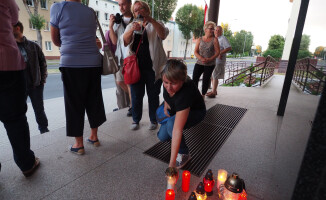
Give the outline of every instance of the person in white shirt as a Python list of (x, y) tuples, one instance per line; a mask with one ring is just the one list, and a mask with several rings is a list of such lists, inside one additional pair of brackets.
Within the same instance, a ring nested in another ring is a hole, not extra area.
[(217, 26), (214, 32), (216, 38), (218, 38), (220, 49), (220, 54), (217, 58), (216, 61), (216, 65), (212, 75), (212, 91), (207, 93), (206, 96), (210, 97), (211, 98), (215, 98), (217, 94), (218, 79), (224, 79), (225, 70), (226, 58), (226, 53), (232, 50), (231, 46), (229, 42), (226, 37), (222, 35), (223, 31), (223, 29), (221, 26)]
[(125, 84), (124, 79), (122, 72), (123, 64), (123, 59), (126, 58), (129, 50), (129, 48), (124, 46), (122, 36), (124, 32), (127, 25), (133, 20), (133, 16), (131, 10), (132, 3), (131, 0), (118, 0), (119, 7), (123, 17), (117, 17), (112, 14), (110, 17), (109, 30), (109, 36), (112, 44), (117, 46), (115, 53), (116, 57), (117, 57), (119, 66), (120, 66), (120, 70), (115, 74), (115, 79), (117, 87), (117, 103), (119, 109), (124, 108), (130, 106), (128, 111), (127, 116), (132, 116), (130, 90), (129, 86)]

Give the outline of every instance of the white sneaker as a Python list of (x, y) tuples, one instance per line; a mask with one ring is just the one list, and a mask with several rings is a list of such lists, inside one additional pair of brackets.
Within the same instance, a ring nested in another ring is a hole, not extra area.
[(183, 167), (188, 163), (191, 158), (190, 154), (180, 154), (178, 153), (176, 161), (176, 168), (179, 169)]
[(155, 130), (157, 128), (158, 124), (156, 123), (151, 123), (148, 128), (150, 130)]
[(132, 123), (132, 125), (130, 127), (131, 130), (135, 130), (139, 129), (139, 124), (135, 123)]

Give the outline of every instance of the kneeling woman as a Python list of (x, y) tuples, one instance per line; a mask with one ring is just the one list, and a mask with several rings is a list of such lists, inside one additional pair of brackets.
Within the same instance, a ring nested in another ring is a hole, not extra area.
[[(193, 82), (187, 75), (187, 66), (181, 61), (171, 59), (173, 60), (168, 60), (162, 73), (162, 77), (164, 89), (163, 95), (164, 99), (164, 111), (166, 115), (170, 117), (166, 123), (162, 124), (158, 133), (158, 138), (162, 141), (166, 141), (172, 138), (170, 162), (168, 167), (182, 168), (191, 158), (188, 150), (183, 133), (183, 130), (191, 127), (197, 124), (204, 119), (206, 112), (206, 107), (201, 94), (196, 86)], [(170, 116), (168, 113), (169, 110)]]

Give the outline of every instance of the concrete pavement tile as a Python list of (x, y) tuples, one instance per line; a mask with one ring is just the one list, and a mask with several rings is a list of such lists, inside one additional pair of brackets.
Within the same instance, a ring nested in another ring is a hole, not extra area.
[[(63, 142), (53, 144), (35, 151), (36, 156), (40, 158), (41, 163), (40, 167), (30, 179), (24, 179), (23, 174), (19, 178), (20, 172), (16, 166), (17, 170), (11, 170), (9, 174), (5, 173), (6, 176), (2, 178), (5, 189), (0, 194), (5, 197), (4, 199), (10, 198), (17, 199), (21, 197), (26, 196), (31, 199), (38, 199), (50, 194), (58, 189), (100, 166), (104, 163), (123, 152), (127, 150), (130, 146), (107, 135), (103, 135), (101, 138), (101, 146), (97, 148), (90, 145), (85, 144), (86, 155), (80, 156), (70, 153), (68, 149), (68, 144), (74, 140), (67, 140)], [(12, 160), (9, 165), (15, 165)], [(8, 163), (4, 163), (6, 167)], [(15, 190), (15, 194), (11, 192)]]
[(76, 180), (50, 195), (46, 199), (121, 199), (158, 200), (164, 199), (164, 194), (166, 187), (165, 170), (168, 165), (145, 155), (135, 147), (107, 162)]

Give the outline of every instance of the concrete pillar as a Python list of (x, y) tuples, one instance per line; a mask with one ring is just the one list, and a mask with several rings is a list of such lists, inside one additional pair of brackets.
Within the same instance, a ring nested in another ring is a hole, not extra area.
[(282, 60), (289, 60), (290, 53), (294, 36), (295, 31), (297, 23), (299, 12), (300, 7), (301, 3), (301, 0), (293, 0), (293, 4), (290, 18), (288, 24), (288, 28), (287, 33), (285, 37), (285, 43), (282, 56)]

